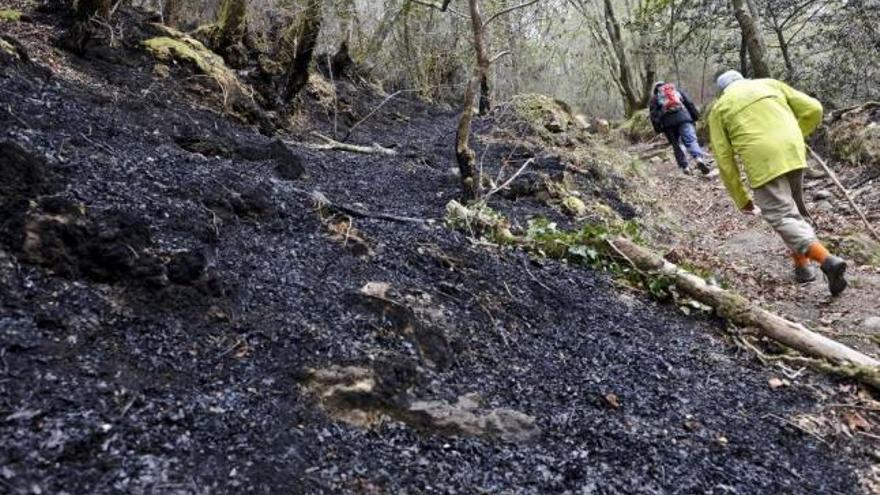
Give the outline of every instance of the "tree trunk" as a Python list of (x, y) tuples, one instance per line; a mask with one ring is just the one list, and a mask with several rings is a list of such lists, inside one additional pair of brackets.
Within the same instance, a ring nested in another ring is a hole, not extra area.
[(786, 74), (788, 81), (792, 81), (795, 73), (793, 62), (790, 54), (789, 47), (782, 29), (774, 28), (780, 48), (781, 53), (783, 57), (786, 69)]
[(476, 88), (480, 81), (479, 68), (477, 68), (467, 87), (463, 104), (463, 111), (458, 124), (456, 135), (456, 157), (459, 168), (462, 186), (462, 197), (465, 202), (476, 200), (480, 195), (481, 184), (476, 176), (476, 155), (469, 145), (471, 126)]
[(223, 54), (228, 48), (241, 42), (246, 34), (246, 20), (247, 4), (246, 0), (223, 0), (220, 6), (216, 23), (217, 30), (213, 50)]
[(750, 69), (749, 65), (748, 54), (747, 42), (744, 34), (741, 33), (739, 53), (740, 72), (746, 77), (749, 77), (750, 73)]
[(75, 20), (72, 28), (65, 36), (63, 40), (63, 44), (76, 53), (82, 54), (85, 50), (87, 42), (93, 38), (99, 23), (109, 21), (110, 13), (112, 6), (111, 0), (81, 0), (76, 2), (74, 14)]
[(162, 16), (164, 24), (170, 27), (177, 28), (180, 22), (181, 0), (165, 0), (163, 7)]
[(640, 85), (635, 79), (634, 72), (622, 37), (620, 24), (616, 17), (613, 5), (611, 0), (604, 0), (604, 5), (605, 27), (609, 37), (619, 68), (619, 74), (620, 88), (624, 98), (624, 104), (626, 116), (630, 116), (643, 107), (642, 100), (642, 95), (637, 94), (636, 88)]
[(302, 89), (308, 81), (309, 69), (323, 20), (322, 13), (322, 0), (308, 0), (297, 30), (298, 34), (293, 59), (288, 70), (287, 83), (284, 94), (284, 100), (289, 103)]
[(491, 88), (489, 80), (489, 70), (490, 62), (486, 47), (485, 38), (485, 27), (482, 19), (482, 15), (479, 0), (469, 0), (469, 7), (473, 34), (480, 88), (479, 109), (479, 115), (486, 115), (491, 109)]
[(771, 73), (766, 61), (766, 47), (761, 33), (758, 26), (746, 5), (744, 0), (732, 0), (734, 10), (734, 14), (738, 23), (749, 54), (753, 76), (759, 78), (766, 78), (771, 77)]

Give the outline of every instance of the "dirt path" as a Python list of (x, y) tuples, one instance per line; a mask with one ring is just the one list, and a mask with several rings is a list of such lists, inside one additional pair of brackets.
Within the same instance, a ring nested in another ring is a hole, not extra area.
[[(880, 328), (867, 328), (865, 321), (880, 316), (880, 266), (861, 265), (850, 258), (849, 288), (842, 297), (833, 300), (828, 293), (826, 282), (816, 267), (819, 278), (813, 283), (800, 285), (793, 280), (793, 270), (787, 249), (779, 237), (758, 217), (741, 214), (735, 209), (719, 177), (686, 176), (679, 171), (669, 153), (663, 152), (652, 163), (647, 185), (650, 194), (669, 199), (664, 202), (670, 217), (661, 221), (671, 223), (680, 234), (668, 239), (667, 249), (680, 259), (687, 260), (713, 272), (722, 280), (753, 299), (761, 302), (779, 313), (874, 356), (880, 355)], [(806, 179), (805, 192), (806, 203), (820, 228), (819, 236), (834, 245), (836, 240), (854, 232), (864, 232), (862, 226), (854, 215), (847, 215), (849, 207), (825, 177), (815, 177)], [(656, 145), (633, 147), (633, 153), (655, 155)]]

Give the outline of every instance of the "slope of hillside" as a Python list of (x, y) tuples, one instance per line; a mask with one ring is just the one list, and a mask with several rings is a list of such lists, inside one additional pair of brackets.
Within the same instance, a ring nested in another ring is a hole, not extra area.
[[(452, 171), (455, 114), (401, 97), (387, 103), (352, 134), (352, 142), (394, 149), (395, 154), (363, 154), (317, 149), (314, 131), (332, 134), (334, 115), (309, 95), (295, 129), (267, 137), (201, 102), (178, 74), (163, 78), (134, 39), (117, 49), (121, 57), (78, 58), (50, 46), (55, 20), (50, 14), (29, 13), (30, 20), (7, 31), (30, 57), (7, 57), (0, 68), (0, 331), (0, 486), (9, 493), (539, 493), (869, 493), (866, 472), (876, 463), (877, 443), (854, 426), (823, 438), (802, 425), (805, 418), (835, 418), (840, 404), (862, 401), (856, 386), (809, 374), (788, 388), (767, 386), (775, 372), (719, 339), (724, 322), (688, 316), (616, 285), (603, 273), (490, 245), (444, 226), (445, 204), (459, 195), (459, 179)], [(517, 141), (489, 147), (503, 137), (489, 118), (477, 124), (488, 168), (536, 157), (533, 173), (558, 174), (567, 166), (557, 154)], [(556, 203), (530, 195), (497, 196), (492, 205), (517, 222), (539, 215), (571, 223)], [(574, 179), (623, 216), (640, 214), (599, 172)], [(371, 89), (339, 80), (336, 91), (358, 121), (385, 99)]]

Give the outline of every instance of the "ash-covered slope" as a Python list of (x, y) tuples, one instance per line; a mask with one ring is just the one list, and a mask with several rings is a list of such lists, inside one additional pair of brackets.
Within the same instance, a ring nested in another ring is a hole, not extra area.
[[(536, 262), (519, 252), (479, 246), (441, 224), (445, 203), (459, 194), (452, 149), (455, 116), (415, 101), (395, 100), (361, 126), (353, 140), (396, 147), (396, 156), (364, 155), (286, 146), (190, 102), (175, 80), (156, 79), (144, 58), (128, 66), (57, 55), (32, 62), (12, 61), (0, 67), (0, 199), (3, 209), (0, 261), (0, 490), (11, 493), (542, 493), (858, 493), (858, 470), (868, 462), (845, 445), (832, 447), (800, 433), (780, 419), (819, 408), (819, 389), (804, 386), (772, 391), (767, 386), (768, 372), (713, 337), (712, 322), (695, 320), (619, 290), (603, 275), (557, 262)], [(332, 202), (435, 221), (418, 223), (354, 217), (319, 209), (303, 190), (321, 190)], [(348, 85), (346, 97), (369, 109), (382, 99)], [(22, 28), (18, 41), (37, 52), (40, 40)], [(316, 140), (305, 132), (279, 136), (294, 143)], [(310, 116), (325, 132), (333, 122), (316, 111)]]

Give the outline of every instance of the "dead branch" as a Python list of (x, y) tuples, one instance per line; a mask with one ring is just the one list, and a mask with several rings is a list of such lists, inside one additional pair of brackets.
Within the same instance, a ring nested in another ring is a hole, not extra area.
[(491, 65), (498, 61), (501, 58), (505, 56), (511, 55), (511, 51), (507, 50), (505, 50), (493, 56), (489, 61), (490, 66)]
[(340, 142), (319, 133), (311, 133), (326, 142), (322, 144), (312, 143), (305, 143), (290, 141), (283, 141), (287, 144), (315, 150), (338, 150), (366, 154), (380, 154), (390, 156), (398, 155), (396, 151), (392, 149), (384, 147), (376, 143), (371, 146), (363, 146)]
[(442, 12), (448, 11), (453, 14), (460, 17), (467, 17), (466, 15), (456, 10), (448, 7), (452, 0), (444, 0), (443, 5), (424, 0), (411, 0), (413, 3), (431, 8), (439, 10)]
[(808, 149), (811, 155), (820, 165), (828, 175), (837, 188), (844, 194), (850, 204), (857, 213), (865, 225), (871, 235), (878, 241), (880, 241), (880, 233), (877, 232), (872, 225), (847, 189), (842, 184), (839, 180), (836, 174), (827, 164), (812, 148), (808, 146)]
[(484, 27), (488, 25), (498, 18), (513, 11), (520, 9), (525, 8), (534, 4), (540, 0), (529, 0), (523, 3), (503, 9), (490, 16), (483, 24)]
[(402, 89), (404, 90), (399, 90), (389, 95), (378, 105), (364, 117), (351, 126), (345, 136), (341, 139), (341, 143), (347, 141), (356, 128), (362, 124), (370, 118), (386, 104), (400, 94), (408, 92), (417, 92), (421, 90), (417, 89)]
[(502, 184), (494, 188), (488, 193), (484, 197), (484, 199), (488, 199), (490, 197), (494, 194), (505, 188), (513, 182), (529, 165), (535, 161), (535, 158), (530, 158), (509, 178)]
[(358, 218), (368, 218), (403, 223), (418, 223), (423, 224), (432, 222), (432, 220), (384, 213), (373, 213), (354, 207), (331, 202), (324, 193), (317, 190), (306, 190), (294, 187), (289, 189), (298, 194), (306, 196), (313, 200), (319, 208), (335, 212), (340, 214)]

